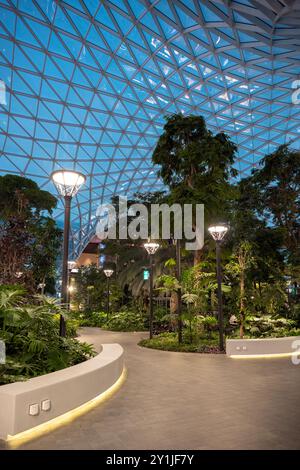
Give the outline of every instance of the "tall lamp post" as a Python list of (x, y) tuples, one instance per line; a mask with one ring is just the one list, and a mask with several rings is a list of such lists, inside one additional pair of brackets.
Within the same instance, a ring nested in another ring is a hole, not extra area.
[(76, 262), (76, 261), (71, 260), (67, 262), (68, 266), (68, 286), (67, 291), (68, 295), (67, 302), (67, 308), (69, 309), (70, 304), (70, 300), (71, 294), (72, 293), (74, 289), (72, 288), (71, 290), (70, 277), (72, 272), (75, 268), (77, 263)]
[(107, 279), (107, 321), (109, 320), (110, 302), (110, 279), (114, 272), (114, 270), (112, 269), (106, 269), (105, 268), (104, 273)]
[[(65, 204), (64, 225), (63, 248), (62, 280), (61, 297), (62, 303), (66, 305), (68, 304), (68, 261), (69, 243), (70, 221), (71, 198), (76, 195), (80, 188), (85, 182), (86, 179), (84, 175), (78, 172), (70, 170), (59, 170), (52, 173), (51, 178), (55, 185), (59, 193), (64, 199)], [(63, 315), (60, 315), (60, 336), (65, 336), (66, 332), (65, 321)]]
[(222, 290), (222, 283), (221, 260), (221, 243), (225, 236), (228, 230), (228, 226), (219, 224), (219, 225), (209, 227), (208, 230), (210, 234), (216, 243), (216, 251), (217, 273), (217, 283), (218, 305), (218, 312), (219, 334), (219, 345), (220, 351), (224, 351), (224, 324), (223, 313)]
[[(178, 323), (178, 342), (182, 344), (182, 331), (183, 327), (182, 320), (182, 294), (181, 289), (180, 287), (177, 291), (177, 295), (178, 297), (177, 301), (178, 303), (177, 307)], [(181, 240), (177, 238), (176, 243), (176, 275), (179, 285), (181, 282)]]
[(149, 241), (143, 245), (149, 255), (150, 261), (150, 282), (149, 303), (149, 334), (151, 340), (153, 337), (153, 256), (159, 248), (159, 244), (154, 242), (149, 242)]

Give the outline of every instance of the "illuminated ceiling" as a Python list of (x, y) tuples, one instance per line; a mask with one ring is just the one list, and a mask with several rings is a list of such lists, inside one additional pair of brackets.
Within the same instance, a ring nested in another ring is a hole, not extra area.
[[(0, 115), (1, 134), (0, 172), (22, 174), (34, 179), (45, 189), (56, 192), (48, 177), (52, 171), (61, 168), (76, 169), (88, 176), (86, 184), (73, 201), (72, 220), (74, 251), (79, 253), (94, 231), (96, 208), (102, 200), (108, 201), (112, 195), (157, 189), (161, 187), (151, 162), (152, 150), (162, 130), (164, 115), (177, 112), (202, 114), (213, 131), (223, 130), (230, 134), (240, 148), (236, 166), (241, 176), (248, 174), (264, 155), (282, 143), (297, 139), (300, 132), (300, 105), (292, 101), (293, 86), (300, 88), (300, 30), (300, 2), (291, 0), (213, 0), (113, 0), (109, 1), (83, 0), (58, 1), (42, 0), (0, 0)], [(63, 207), (61, 203), (55, 216), (61, 220)]]

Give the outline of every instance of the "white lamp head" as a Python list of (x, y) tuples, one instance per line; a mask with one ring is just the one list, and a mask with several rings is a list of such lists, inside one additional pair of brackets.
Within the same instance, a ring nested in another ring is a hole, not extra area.
[(103, 271), (107, 278), (109, 278), (113, 275), (114, 271), (113, 269), (107, 269), (103, 270)]
[(148, 240), (148, 242), (144, 244), (144, 248), (145, 248), (149, 255), (151, 255), (155, 254), (159, 247), (159, 244), (154, 242), (149, 242)]
[(210, 226), (208, 229), (209, 232), (215, 241), (219, 241), (223, 240), (228, 230), (228, 226), (222, 224), (218, 224), (220, 225)]
[(86, 177), (82, 174), (76, 171), (68, 170), (57, 170), (52, 173), (51, 178), (55, 185), (60, 195), (64, 197), (67, 196), (72, 197), (76, 195), (80, 188), (86, 181)]
[(72, 260), (70, 261), (68, 261), (68, 269), (72, 271), (76, 266), (77, 262), (76, 264), (76, 261)]

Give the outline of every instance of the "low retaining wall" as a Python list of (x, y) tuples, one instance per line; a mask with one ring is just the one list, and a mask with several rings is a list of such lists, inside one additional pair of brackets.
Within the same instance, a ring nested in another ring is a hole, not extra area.
[[(291, 355), (296, 352), (297, 348), (299, 351), (300, 340), (300, 336), (295, 337), (273, 338), (249, 339), (234, 339), (226, 340), (226, 354), (230, 357), (243, 357), (262, 356)], [(299, 341), (298, 345), (294, 342)]]
[(23, 382), (18, 382), (0, 386), (0, 438), (5, 439), (44, 423), (68, 412), (86, 403), (107, 390), (119, 379), (123, 371), (123, 348), (118, 344), (104, 344), (101, 352), (95, 357), (77, 365)]

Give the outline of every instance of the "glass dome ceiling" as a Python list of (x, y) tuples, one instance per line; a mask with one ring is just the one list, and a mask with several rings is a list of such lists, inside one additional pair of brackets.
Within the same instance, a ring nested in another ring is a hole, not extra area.
[[(107, 201), (115, 194), (123, 195), (160, 188), (161, 184), (151, 163), (151, 154), (164, 123), (164, 115), (177, 112), (202, 114), (213, 131), (225, 130), (240, 147), (236, 166), (241, 175), (247, 175), (263, 156), (282, 143), (298, 139), (300, 131), (300, 104), (292, 100), (293, 87), (300, 87), (300, 0), (212, 0), (71, 0), (67, 1), (41, 0), (0, 0), (0, 106), (1, 139), (0, 172), (25, 175), (35, 180), (45, 189), (55, 193), (54, 185), (48, 180), (51, 172), (60, 168), (75, 169), (87, 175), (87, 181), (74, 200), (72, 209), (73, 253), (79, 253), (94, 232), (96, 208), (102, 200)], [(63, 208), (61, 202), (55, 216), (61, 220)]]

